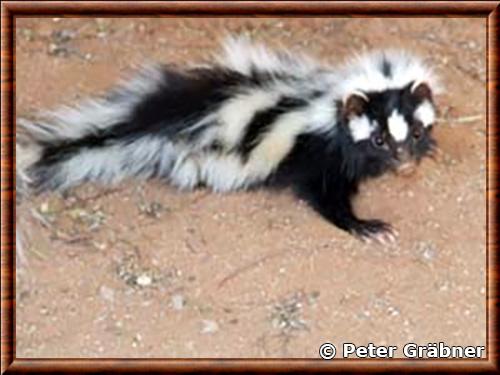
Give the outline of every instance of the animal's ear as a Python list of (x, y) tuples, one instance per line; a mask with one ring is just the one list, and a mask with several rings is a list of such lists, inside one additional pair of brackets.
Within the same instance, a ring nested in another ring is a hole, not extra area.
[(412, 95), (413, 95), (421, 101), (427, 100), (432, 101), (432, 91), (429, 85), (425, 82), (420, 81), (416, 81), (412, 84), (411, 89), (411, 91)]
[(343, 114), (344, 118), (349, 119), (360, 116), (364, 113), (369, 100), (365, 94), (361, 92), (354, 92), (348, 96), (344, 101), (343, 110)]

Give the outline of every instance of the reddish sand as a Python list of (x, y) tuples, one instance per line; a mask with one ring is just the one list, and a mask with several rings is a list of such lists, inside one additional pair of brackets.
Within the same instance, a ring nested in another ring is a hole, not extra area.
[(335, 63), (354, 52), (377, 47), (403, 47), (420, 54), (436, 67), (447, 91), (437, 98), (442, 113), (435, 133), (444, 154), (436, 161), (425, 161), (416, 174), (406, 179), (390, 175), (364, 185), (356, 205), (361, 217), (377, 217), (391, 222), (401, 234), (397, 245), (387, 247), (364, 244), (333, 227), (290, 194), (263, 191), (217, 195), (201, 190), (186, 194), (158, 183), (128, 182), (112, 188), (85, 186), (70, 193), (66, 199), (53, 194), (39, 197), (31, 204), (47, 222), (46, 228), (30, 214), (26, 219), (31, 227), (28, 265), (18, 274), (16, 323), (17, 357), (317, 357), (322, 342), (391, 345), (442, 341), (449, 345), (486, 345), (485, 146), (485, 21), (480, 19), (330, 19), (326, 18), (290, 19), (50, 19), (17, 19), (16, 24), (16, 95), (17, 115), (27, 115), (106, 90), (131, 67), (149, 59), (182, 64), (204, 62), (225, 32), (247, 32), (257, 40), (306, 52)]

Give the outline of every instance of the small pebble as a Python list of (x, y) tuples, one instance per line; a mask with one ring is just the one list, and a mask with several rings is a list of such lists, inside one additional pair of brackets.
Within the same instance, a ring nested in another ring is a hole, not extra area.
[(212, 320), (203, 320), (202, 322), (202, 326), (201, 333), (204, 334), (211, 334), (216, 332), (219, 330), (219, 326), (218, 323)]
[(178, 311), (183, 309), (185, 305), (185, 300), (183, 296), (179, 294), (177, 294), (172, 296), (171, 301), (172, 307), (173, 309)]
[(49, 204), (47, 202), (43, 202), (40, 206), (40, 212), (43, 214), (45, 214), (49, 212)]
[(104, 285), (100, 287), (99, 293), (101, 297), (105, 300), (110, 301), (114, 301), (114, 290)]
[(144, 287), (152, 284), (152, 278), (149, 276), (145, 274), (138, 276), (136, 280), (137, 285)]

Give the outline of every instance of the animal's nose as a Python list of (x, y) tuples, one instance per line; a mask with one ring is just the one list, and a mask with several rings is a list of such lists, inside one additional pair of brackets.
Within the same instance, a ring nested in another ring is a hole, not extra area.
[(401, 162), (405, 162), (411, 159), (409, 151), (404, 147), (402, 146), (398, 146), (396, 149), (396, 158)]
[(415, 164), (408, 149), (402, 146), (398, 146), (395, 150), (396, 168), (396, 173), (400, 175), (408, 176), (412, 174), (415, 170)]

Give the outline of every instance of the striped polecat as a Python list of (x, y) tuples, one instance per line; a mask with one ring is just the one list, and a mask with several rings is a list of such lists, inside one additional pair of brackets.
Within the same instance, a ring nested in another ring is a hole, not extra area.
[(165, 66), (150, 66), (103, 97), (45, 114), (35, 121), (17, 120), (17, 195), (35, 194), (45, 191), (62, 191), (88, 181), (111, 184), (128, 177), (160, 179), (186, 189), (204, 186), (222, 192), (258, 186), (291, 187), (324, 217), (335, 225), (363, 239), (394, 240), (394, 231), (383, 221), (358, 219), (352, 211), (351, 199), (361, 181), (391, 170), (409, 170), (434, 148), (431, 131), (436, 116), (433, 98), (437, 83), (432, 71), (420, 60), (404, 52), (390, 51), (378, 52), (355, 58), (343, 66), (335, 67), (324, 66), (305, 56), (296, 56), (285, 51), (273, 52), (240, 37), (225, 42), (224, 52), (213, 65), (180, 70)]

